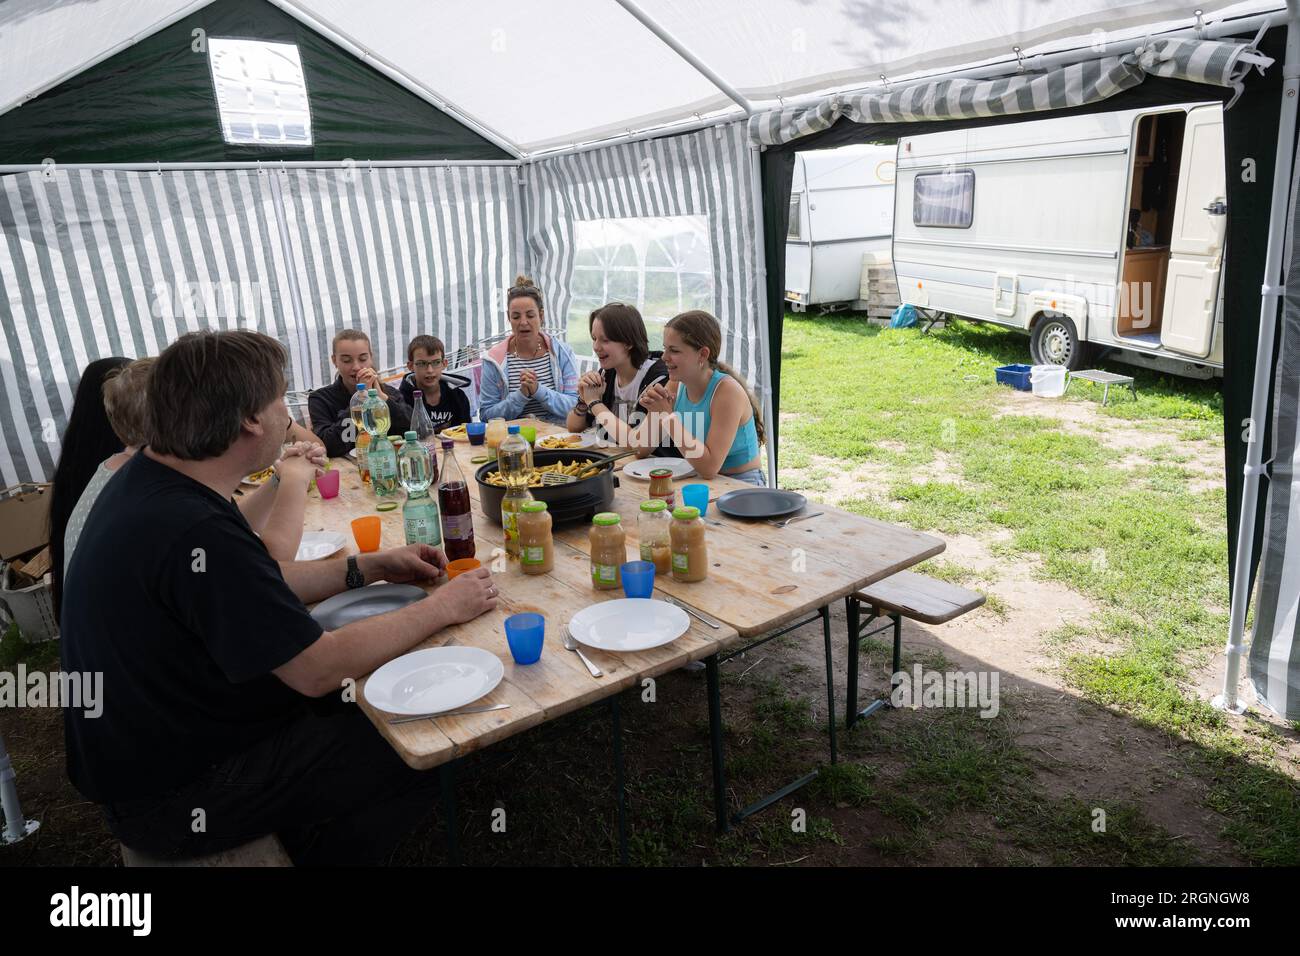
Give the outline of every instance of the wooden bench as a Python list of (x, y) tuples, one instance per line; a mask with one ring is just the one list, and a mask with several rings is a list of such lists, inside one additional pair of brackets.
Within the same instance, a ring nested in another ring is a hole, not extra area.
[[(879, 709), (892, 706), (889, 698), (878, 699), (859, 712), (857, 705), (859, 641), (893, 627), (893, 644), (891, 692), (901, 667), (902, 621), (903, 617), (929, 624), (942, 624), (985, 604), (985, 595), (911, 571), (902, 571), (888, 577), (846, 598), (846, 612), (849, 636), (848, 692), (846, 728), (852, 727), (858, 718), (868, 716)], [(864, 634), (864, 629), (883, 616), (890, 622)], [(862, 606), (870, 608), (866, 621), (861, 620)]]
[(230, 849), (205, 856), (189, 858), (168, 858), (156, 857), (122, 845), (121, 850), (124, 865), (128, 867), (290, 867), (294, 865), (277, 836), (271, 834)]

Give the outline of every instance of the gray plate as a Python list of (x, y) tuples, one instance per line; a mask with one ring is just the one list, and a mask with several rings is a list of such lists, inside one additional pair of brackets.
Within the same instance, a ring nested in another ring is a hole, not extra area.
[(325, 630), (333, 630), (362, 619), (399, 609), (426, 597), (426, 592), (419, 587), (403, 584), (376, 584), (371, 586), (345, 591), (321, 602), (312, 610), (312, 616)]
[(767, 519), (778, 518), (793, 514), (803, 509), (807, 504), (807, 498), (797, 493), (777, 489), (755, 488), (735, 490), (724, 494), (716, 500), (716, 505), (719, 511), (732, 517), (752, 519)]

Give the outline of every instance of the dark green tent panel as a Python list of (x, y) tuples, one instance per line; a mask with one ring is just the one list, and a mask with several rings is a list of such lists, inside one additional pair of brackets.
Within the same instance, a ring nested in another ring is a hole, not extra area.
[[(426, 159), (495, 160), (514, 158), (489, 141), (264, 0), (218, 0), (0, 117), (0, 164), (38, 164), (48, 157), (60, 163), (251, 161), (256, 160)], [(313, 147), (267, 147), (224, 143), (207, 52), (196, 50), (195, 30), (207, 37), (254, 39), (298, 44), (312, 112)]]

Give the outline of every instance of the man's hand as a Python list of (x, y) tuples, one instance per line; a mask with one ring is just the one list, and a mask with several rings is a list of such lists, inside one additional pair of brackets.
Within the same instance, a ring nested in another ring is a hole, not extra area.
[(324, 469), (328, 457), (322, 444), (304, 441), (300, 441), (285, 446), (282, 452), (281, 461), (294, 456), (301, 456), (305, 458), (318, 468)]
[(301, 488), (305, 492), (311, 482), (319, 472), (317, 465), (309, 459), (299, 454), (285, 456), (273, 466), (282, 484)]
[(452, 623), (465, 623), (496, 607), (499, 592), (493, 582), (490, 571), (486, 568), (479, 568), (461, 574), (439, 589), (433, 597)]
[(359, 564), (369, 582), (381, 578), (391, 583), (432, 584), (444, 576), (447, 559), (442, 550), (426, 544), (411, 544), (403, 547), (388, 549), (359, 557)]
[(530, 369), (525, 369), (521, 370), (520, 383), (520, 390), (525, 396), (530, 398), (536, 393), (538, 386), (538, 382), (535, 373)]

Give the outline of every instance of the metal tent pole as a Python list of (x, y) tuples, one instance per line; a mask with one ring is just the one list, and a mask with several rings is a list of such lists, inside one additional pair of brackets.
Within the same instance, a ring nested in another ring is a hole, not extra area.
[(1247, 451), (1236, 545), (1236, 564), (1233, 572), (1229, 630), (1223, 692), (1212, 700), (1215, 707), (1238, 714), (1245, 710), (1237, 695), (1246, 615), (1250, 599), (1249, 589), (1254, 561), (1253, 544), (1263, 452), (1263, 437), (1272, 381), (1272, 364), (1275, 345), (1278, 302), (1282, 294), (1282, 255), (1289, 223), (1287, 213), (1293, 168), (1298, 99), (1300, 95), (1300, 0), (1287, 0), (1287, 34), (1282, 96), (1259, 324), (1259, 331), (1252, 392)]
[(0, 843), (7, 844), (15, 843), (34, 833), (39, 827), (39, 821), (24, 819), (16, 788), (16, 776), (2, 738), (0, 735), (0, 803), (3, 809), (4, 826), (0, 834)]

